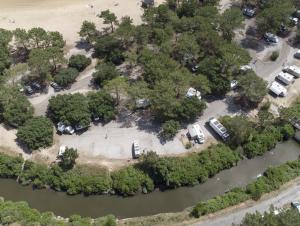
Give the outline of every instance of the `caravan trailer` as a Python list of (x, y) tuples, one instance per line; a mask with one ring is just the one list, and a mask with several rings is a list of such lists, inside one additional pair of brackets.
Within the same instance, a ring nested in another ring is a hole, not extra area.
[(290, 74), (284, 72), (280, 72), (276, 78), (285, 84), (288, 85), (294, 82), (294, 76)]
[(287, 66), (283, 68), (283, 71), (288, 73), (296, 77), (297, 78), (299, 78), (300, 76), (300, 68), (294, 65), (290, 66)]
[(286, 96), (287, 92), (287, 89), (280, 84), (278, 82), (274, 81), (269, 88), (269, 90), (273, 92), (275, 95), (280, 96), (284, 96), (282, 97)]
[(229, 135), (225, 127), (215, 118), (212, 118), (209, 120), (209, 124), (212, 129), (225, 141), (229, 138)]

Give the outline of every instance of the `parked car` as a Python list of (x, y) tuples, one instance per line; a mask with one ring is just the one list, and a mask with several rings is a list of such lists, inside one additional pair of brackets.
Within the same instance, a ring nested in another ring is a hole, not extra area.
[(252, 70), (252, 67), (249, 65), (242, 65), (240, 68), (241, 71), (245, 71)]
[(291, 204), (292, 208), (296, 209), (300, 214), (300, 203), (296, 201), (293, 202), (291, 202)]
[(254, 8), (246, 7), (243, 9), (243, 15), (244, 15), (251, 18), (255, 16), (256, 12), (256, 10)]
[(66, 127), (64, 132), (71, 135), (74, 134), (75, 131), (72, 126), (68, 126)]
[(75, 131), (77, 132), (81, 131), (86, 130), (90, 127), (88, 126), (83, 126), (79, 124), (75, 126)]
[(63, 122), (59, 122), (57, 125), (57, 131), (61, 134), (65, 133), (68, 134), (72, 135), (75, 131), (72, 126), (66, 126)]
[(139, 144), (137, 140), (133, 141), (133, 147), (132, 145), (133, 153), (133, 158), (139, 158), (141, 153)]
[(295, 17), (291, 17), (293, 16), (289, 17), (290, 20), (293, 25), (296, 26), (298, 24), (299, 20), (299, 18)]
[(97, 122), (101, 119), (100, 118), (98, 115), (94, 114), (92, 114), (92, 120), (93, 122)]
[(296, 59), (300, 59), (300, 50), (296, 50), (298, 51), (294, 54), (294, 56)]
[(236, 88), (238, 84), (238, 81), (236, 80), (232, 80), (230, 83), (230, 87), (232, 90)]
[(51, 81), (50, 86), (53, 87), (54, 91), (57, 92), (61, 91), (62, 89), (62, 87), (57, 84), (58, 83), (52, 82)]
[(40, 91), (42, 89), (41, 85), (37, 82), (33, 82), (31, 86), (31, 87), (37, 91)]
[(263, 37), (264, 37), (265, 41), (272, 43), (278, 43), (278, 41), (279, 41), (277, 36), (271, 33), (267, 33), (269, 32), (265, 33)]
[(31, 95), (34, 93), (33, 88), (32, 90), (31, 86), (25, 86), (25, 90), (26, 94)]

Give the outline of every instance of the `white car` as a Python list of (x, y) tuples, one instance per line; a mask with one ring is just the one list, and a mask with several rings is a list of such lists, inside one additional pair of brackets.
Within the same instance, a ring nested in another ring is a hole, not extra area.
[(137, 140), (136, 140), (134, 141), (133, 142), (133, 148), (132, 146), (133, 150), (133, 158), (139, 158), (141, 154), (140, 148), (139, 144)]
[(266, 33), (264, 34), (264, 38), (267, 42), (278, 43), (279, 41), (279, 40), (277, 36), (271, 33)]
[(238, 81), (237, 80), (233, 80), (230, 82), (230, 86), (232, 90), (236, 88), (238, 84)]
[(292, 202), (291, 201), (291, 206), (295, 209), (300, 213), (300, 203), (296, 201)]

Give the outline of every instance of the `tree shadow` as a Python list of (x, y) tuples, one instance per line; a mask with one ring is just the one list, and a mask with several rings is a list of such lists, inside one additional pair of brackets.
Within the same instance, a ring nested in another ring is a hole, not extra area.
[(88, 52), (89, 51), (93, 48), (92, 44), (89, 43), (84, 40), (82, 40), (74, 42), (76, 43), (75, 46), (77, 49), (84, 50)]
[(20, 147), (23, 151), (23, 152), (27, 154), (31, 154), (32, 152), (32, 150), (30, 149), (22, 142), (17, 138), (16, 137), (15, 141), (19, 148)]

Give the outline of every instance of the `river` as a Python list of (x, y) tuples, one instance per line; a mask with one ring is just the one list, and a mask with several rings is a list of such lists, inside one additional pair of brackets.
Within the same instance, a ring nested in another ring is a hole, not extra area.
[(34, 190), (29, 186), (22, 186), (10, 179), (0, 179), (0, 195), (8, 200), (28, 202), (30, 206), (41, 211), (51, 211), (60, 216), (66, 217), (75, 214), (79, 214), (83, 216), (98, 217), (108, 214), (113, 214), (119, 218), (135, 217), (149, 215), (166, 212), (172, 212), (181, 211), (187, 207), (191, 206), (202, 200), (206, 200), (212, 197), (223, 193), (229, 189), (238, 186), (243, 186), (255, 179), (257, 175), (265, 171), (266, 167), (282, 164), (288, 161), (297, 159), (300, 153), (300, 146), (293, 140), (287, 142), (278, 144), (275, 149), (267, 153), (263, 156), (248, 160), (243, 160), (235, 167), (221, 172), (203, 184), (200, 184), (193, 187), (184, 187), (177, 189), (162, 192), (158, 191), (145, 195), (141, 194), (133, 197), (125, 198), (114, 196), (108, 196), (104, 195), (84, 197), (83, 195), (69, 196), (61, 192), (56, 192), (47, 189), (43, 190)]

